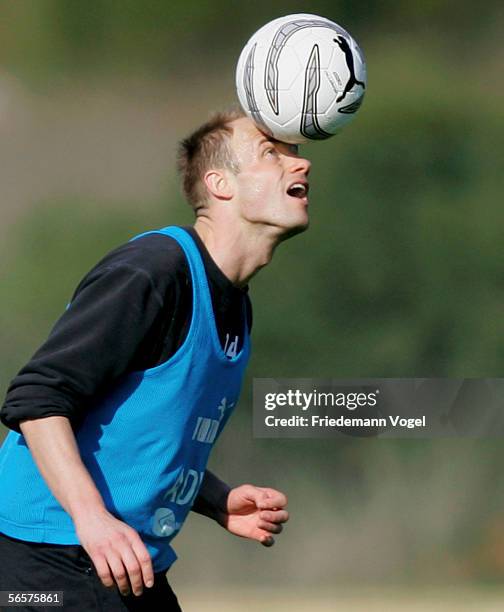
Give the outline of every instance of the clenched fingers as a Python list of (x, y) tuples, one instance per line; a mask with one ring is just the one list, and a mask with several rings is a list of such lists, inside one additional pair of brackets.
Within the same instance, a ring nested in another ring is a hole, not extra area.
[(258, 525), (259, 529), (266, 531), (273, 534), (279, 534), (282, 532), (283, 528), (282, 524), (273, 523), (265, 521), (259, 520)]
[(270, 547), (274, 545), (275, 541), (273, 537), (272, 536), (264, 535), (259, 540), (262, 545), (266, 547)]
[(284, 508), (287, 504), (287, 497), (281, 492), (274, 489), (266, 488), (262, 488), (263, 497), (259, 500), (257, 504), (258, 508), (263, 509), (279, 509)]
[(289, 513), (285, 510), (262, 510), (259, 515), (260, 519), (266, 521), (273, 523), (283, 523), (287, 522), (289, 518)]

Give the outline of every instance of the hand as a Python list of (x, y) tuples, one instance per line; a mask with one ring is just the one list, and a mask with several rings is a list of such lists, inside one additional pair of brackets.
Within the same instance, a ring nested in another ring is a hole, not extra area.
[(103, 584), (107, 587), (113, 586), (115, 581), (122, 595), (128, 595), (130, 591), (130, 585), (135, 595), (142, 595), (144, 583), (147, 587), (152, 587), (154, 583), (154, 577), (151, 558), (144, 544), (135, 530), (103, 509), (95, 513), (90, 513), (75, 522), (77, 534), (82, 545), (90, 557)]
[(280, 534), (283, 529), (283, 525), (289, 518), (288, 512), (284, 509), (287, 504), (287, 499), (284, 494), (276, 490), (269, 488), (258, 487), (246, 484), (230, 490), (226, 502), (226, 512), (220, 521), (227, 530), (236, 535), (259, 541), (263, 545), (268, 547), (274, 544), (273, 534)]

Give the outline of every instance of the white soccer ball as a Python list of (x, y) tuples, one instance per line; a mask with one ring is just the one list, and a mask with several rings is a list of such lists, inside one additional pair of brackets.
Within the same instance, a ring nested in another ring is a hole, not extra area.
[(293, 14), (273, 20), (257, 31), (246, 44), (239, 58), (236, 73), (236, 83), (239, 100), (244, 110), (262, 131), (279, 140), (290, 143), (301, 143), (310, 140), (322, 140), (330, 137), (351, 121), (362, 103), (366, 87), (366, 66), (362, 51), (349, 33), (337, 24), (325, 18), (310, 14)]

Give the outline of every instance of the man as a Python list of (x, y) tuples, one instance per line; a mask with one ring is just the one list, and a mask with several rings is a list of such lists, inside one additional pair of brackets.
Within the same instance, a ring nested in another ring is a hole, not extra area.
[(288, 518), (284, 493), (247, 484), (232, 489), (206, 469), (208, 455), (238, 399), (243, 373), (248, 359), (251, 313), (246, 284), (270, 260), (278, 243), (308, 228), (308, 161), (298, 156), (297, 147), (275, 141), (261, 133), (249, 119), (237, 111), (217, 115), (180, 144), (179, 163), (184, 192), (197, 217), (193, 228), (168, 228), (143, 234), (107, 255), (80, 283), (69, 306), (42, 347), (11, 383), (0, 417), (12, 430), (0, 450), (0, 573), (0, 590), (63, 590), (67, 610), (181, 609), (164, 576), (176, 557), (170, 545), (190, 509), (209, 516), (232, 533), (271, 546)]

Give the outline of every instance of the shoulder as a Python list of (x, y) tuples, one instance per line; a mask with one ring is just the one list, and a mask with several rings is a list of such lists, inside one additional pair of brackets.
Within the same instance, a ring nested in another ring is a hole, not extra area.
[(157, 276), (171, 270), (186, 266), (186, 260), (182, 249), (176, 240), (163, 234), (157, 233), (152, 233), (130, 241), (118, 247), (109, 253), (99, 264), (103, 266), (113, 266), (122, 264), (143, 270), (153, 276)]
[(102, 277), (120, 273), (142, 278), (152, 286), (160, 296), (164, 296), (169, 291), (173, 289), (173, 285), (186, 285), (189, 272), (184, 252), (176, 240), (163, 234), (152, 233), (130, 241), (119, 246), (111, 251), (96, 264), (83, 279), (77, 289), (76, 294), (85, 286)]

